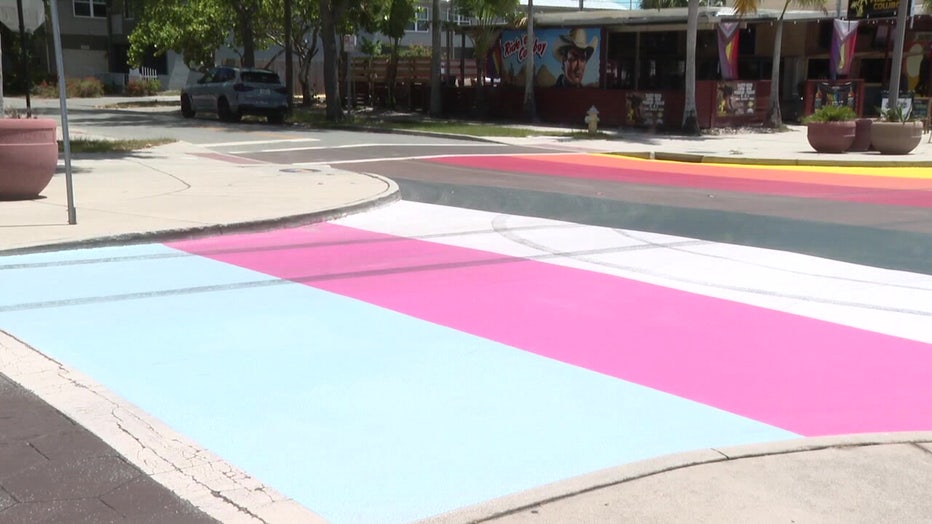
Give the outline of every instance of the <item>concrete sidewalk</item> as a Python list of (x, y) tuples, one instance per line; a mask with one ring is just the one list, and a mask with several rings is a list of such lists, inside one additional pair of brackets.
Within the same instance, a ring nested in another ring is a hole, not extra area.
[(351, 173), (326, 167), (310, 169), (268, 164), (217, 153), (186, 143), (178, 142), (126, 155), (82, 155), (72, 160), (77, 225), (68, 225), (66, 185), (63, 166), (37, 200), (0, 202), (0, 254), (106, 245), (219, 233), (231, 228), (238, 231), (253, 230), (324, 220), (397, 199), (399, 187), (392, 181), (381, 177)]
[[(572, 479), (432, 518), (426, 522), (929, 522), (932, 508), (927, 486), (932, 485), (932, 432), (913, 434), (886, 434), (807, 439), (732, 449), (708, 449), (636, 463)], [(67, 225), (64, 177), (61, 168), (40, 200), (0, 203), (0, 255), (116, 244), (275, 227), (324, 220), (399, 199), (397, 185), (390, 180), (323, 167), (312, 170), (260, 163), (217, 153), (186, 143), (175, 143), (128, 155), (82, 156), (73, 160), (78, 225)], [(145, 477), (73, 423), (1, 373), (10, 374), (10, 362), (0, 358), (0, 522), (210, 522), (214, 516), (226, 522), (298, 522), (315, 520), (311, 514), (299, 511), (269, 512), (239, 502), (242, 513), (214, 512), (201, 501), (189, 502), (169, 493), (133, 491)], [(850, 164), (932, 166), (932, 146), (924, 140), (913, 154), (898, 159), (873, 154), (816, 155), (806, 144), (803, 127), (793, 127), (786, 133), (744, 133), (697, 137), (680, 137), (623, 132), (613, 139), (571, 140), (555, 137), (497, 139), (502, 142), (575, 151), (618, 152), (663, 158), (773, 164)], [(21, 452), (32, 449), (40, 452), (23, 463)], [(89, 483), (88, 478), (115, 478), (116, 482)], [(64, 471), (100, 473), (90, 474), (60, 475)]]

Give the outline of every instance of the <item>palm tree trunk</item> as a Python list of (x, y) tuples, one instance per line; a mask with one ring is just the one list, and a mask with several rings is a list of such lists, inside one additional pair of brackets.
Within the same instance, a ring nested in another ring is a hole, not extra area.
[[(440, 0), (432, 0), (431, 27), (432, 46), (431, 61), (431, 67), (430, 116), (439, 117), (442, 112), (442, 104), (441, 57), (441, 41)], [(449, 63), (447, 67), (449, 70)]]
[(525, 67), (525, 87), (523, 107), (525, 116), (531, 121), (536, 121), (536, 102), (534, 96), (534, 85), (535, 55), (534, 51), (536, 40), (534, 32), (534, 21), (533, 0), (527, 0), (527, 37), (528, 55)]
[(770, 99), (768, 111), (765, 122), (768, 127), (775, 128), (780, 128), (783, 124), (780, 103), (780, 67), (782, 60), (782, 45), (783, 23), (782, 15), (775, 23), (775, 36), (770, 89)]
[(699, 0), (689, 0), (688, 7), (685, 77), (684, 81), (685, 87), (684, 97), (685, 95), (682, 129), (684, 133), (698, 136), (699, 132), (696, 102), (696, 44), (698, 28), (698, 14)]
[(339, 64), (337, 54), (335, 19), (337, 14), (343, 15), (335, 12), (329, 0), (319, 0), (321, 23), (321, 33), (324, 62), (324, 84), (326, 100), (326, 120), (331, 121), (339, 121), (343, 119), (344, 115), (340, 99), (339, 84)]

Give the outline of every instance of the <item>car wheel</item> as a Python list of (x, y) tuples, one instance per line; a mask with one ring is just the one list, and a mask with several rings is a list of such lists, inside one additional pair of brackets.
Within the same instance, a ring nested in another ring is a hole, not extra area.
[(181, 98), (181, 113), (184, 118), (191, 118), (195, 116), (195, 112), (192, 106), (190, 98), (186, 95)]
[(225, 98), (221, 98), (218, 103), (218, 115), (221, 120), (229, 122), (237, 122), (241, 120), (241, 115), (232, 111), (227, 100)]
[(285, 113), (272, 113), (267, 116), (267, 120), (269, 124), (273, 124), (278, 125), (283, 124), (285, 119)]

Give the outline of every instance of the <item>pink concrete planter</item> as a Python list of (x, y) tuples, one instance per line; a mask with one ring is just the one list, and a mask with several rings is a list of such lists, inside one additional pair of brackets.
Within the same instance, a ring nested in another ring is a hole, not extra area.
[(817, 152), (837, 154), (846, 152), (855, 140), (856, 125), (854, 120), (848, 121), (811, 122), (807, 124), (807, 138), (811, 147)]
[(923, 126), (921, 121), (896, 122), (884, 121), (875, 121), (871, 127), (871, 140), (873, 148), (882, 154), (897, 155), (909, 154), (918, 146), (921, 141)]
[(0, 200), (12, 200), (35, 199), (46, 188), (56, 170), (58, 159), (58, 149), (56, 135), (56, 121), (49, 119), (6, 119), (0, 119)]

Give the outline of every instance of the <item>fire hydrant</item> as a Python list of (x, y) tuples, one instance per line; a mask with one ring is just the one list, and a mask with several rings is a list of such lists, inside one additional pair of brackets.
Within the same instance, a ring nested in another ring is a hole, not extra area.
[(584, 120), (588, 125), (588, 130), (590, 134), (595, 134), (597, 131), (598, 122), (599, 122), (598, 114), (599, 112), (593, 104), (587, 112)]

